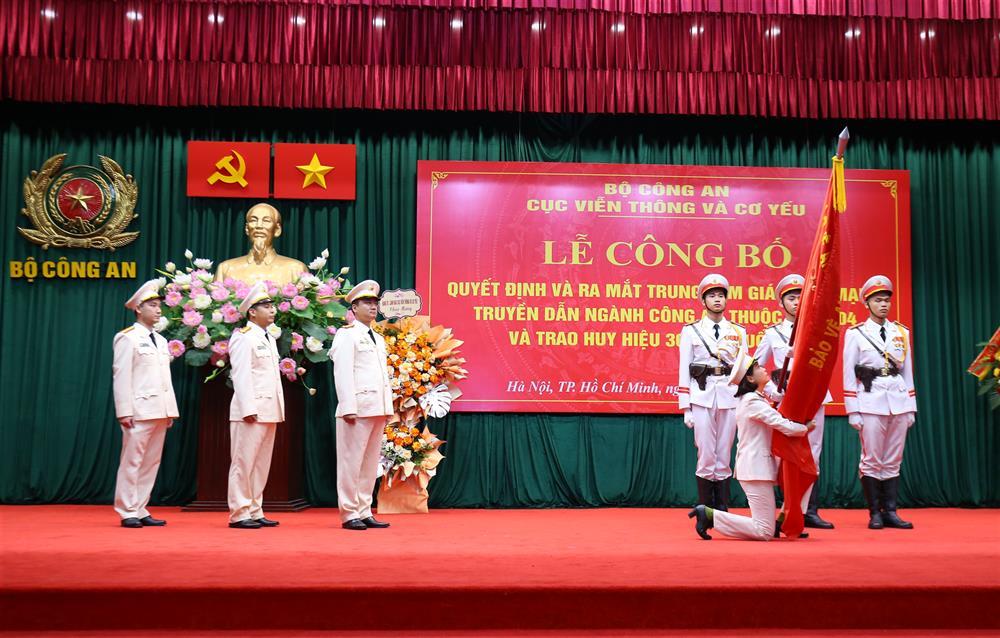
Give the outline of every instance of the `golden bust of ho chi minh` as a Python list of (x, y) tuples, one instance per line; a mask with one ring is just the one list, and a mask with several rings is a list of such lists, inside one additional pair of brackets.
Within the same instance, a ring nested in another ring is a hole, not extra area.
[(307, 270), (306, 265), (295, 259), (279, 255), (273, 247), (274, 239), (280, 236), (282, 231), (282, 216), (276, 208), (266, 203), (257, 203), (247, 211), (245, 219), (245, 232), (251, 244), (250, 251), (247, 255), (227, 260), (220, 264), (216, 273), (216, 280), (220, 281), (231, 278), (250, 284), (267, 280), (279, 285), (296, 281), (300, 274)]

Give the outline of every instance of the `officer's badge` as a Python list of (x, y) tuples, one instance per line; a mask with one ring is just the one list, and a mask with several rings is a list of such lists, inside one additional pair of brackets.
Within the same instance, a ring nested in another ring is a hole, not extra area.
[(79, 165), (62, 168), (66, 156), (64, 152), (49, 158), (38, 171), (32, 171), (23, 186), (25, 205), (21, 212), (31, 220), (34, 229), (18, 228), (19, 232), (29, 240), (44, 247), (92, 248), (114, 250), (130, 243), (139, 236), (139, 232), (122, 232), (137, 216), (134, 212), (138, 190), (132, 175), (126, 175), (115, 161), (104, 156), (99, 156), (103, 170), (91, 166)]

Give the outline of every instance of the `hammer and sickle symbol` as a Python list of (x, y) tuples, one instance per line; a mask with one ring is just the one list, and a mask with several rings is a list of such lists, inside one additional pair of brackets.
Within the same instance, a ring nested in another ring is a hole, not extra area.
[[(236, 151), (232, 150), (232, 155), (226, 155), (215, 164), (216, 168), (223, 170), (228, 174), (224, 175), (218, 171), (214, 172), (207, 180), (209, 184), (214, 184), (219, 181), (229, 184), (238, 183), (242, 188), (246, 188), (248, 184), (245, 178), (246, 167), (244, 158)], [(237, 159), (238, 167), (233, 167), (232, 162), (234, 155)]]

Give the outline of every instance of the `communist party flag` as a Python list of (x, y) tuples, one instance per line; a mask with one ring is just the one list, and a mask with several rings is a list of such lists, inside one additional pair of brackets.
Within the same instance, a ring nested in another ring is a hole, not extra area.
[(356, 147), (352, 144), (322, 144), (276, 143), (274, 167), (274, 197), (285, 199), (321, 199), (354, 200), (356, 196)]
[(189, 141), (187, 148), (188, 163), (187, 168), (187, 195), (191, 197), (228, 197), (267, 198), (270, 193), (270, 144), (265, 142), (235, 142)]
[[(793, 335), (794, 374), (790, 375), (785, 396), (778, 407), (780, 414), (793, 421), (806, 423), (813, 419), (824, 400), (840, 351), (841, 330), (838, 305), (840, 289), (840, 216), (846, 209), (844, 166), (841, 154), (846, 143), (847, 129), (841, 134), (841, 146), (833, 160), (832, 171), (820, 221), (812, 247)], [(784, 494), (785, 518), (781, 529), (789, 538), (797, 538), (804, 526), (801, 502), (804, 493), (815, 480), (818, 472), (806, 437), (789, 437), (774, 431), (772, 438), (772, 452), (782, 459), (780, 480)]]

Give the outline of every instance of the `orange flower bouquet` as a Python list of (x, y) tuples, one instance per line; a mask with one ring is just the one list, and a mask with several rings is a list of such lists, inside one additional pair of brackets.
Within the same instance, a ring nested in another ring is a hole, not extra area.
[(1000, 328), (998, 328), (989, 342), (977, 344), (984, 347), (982, 351), (968, 368), (968, 372), (978, 378), (979, 384), (978, 394), (987, 395), (990, 409), (1000, 409)]
[(427, 487), (443, 457), (438, 448), (444, 443), (430, 432), (425, 424), (427, 418), (441, 418), (449, 412), (452, 400), (462, 395), (455, 384), (468, 375), (462, 367), (466, 360), (458, 355), (462, 341), (455, 339), (450, 329), (431, 325), (428, 316), (418, 316), (392, 322), (386, 320), (374, 326), (386, 339), (387, 359), (396, 417), (385, 429), (385, 440), (382, 447), (382, 466), (384, 477), (379, 492), (379, 511), (383, 513), (427, 512)]

